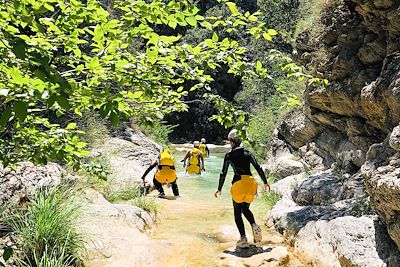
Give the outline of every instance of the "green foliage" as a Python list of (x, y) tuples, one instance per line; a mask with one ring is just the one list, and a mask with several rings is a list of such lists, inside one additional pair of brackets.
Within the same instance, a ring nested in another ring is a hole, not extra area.
[(368, 196), (365, 197), (359, 200), (359, 202), (352, 208), (350, 213), (351, 215), (356, 217), (360, 217), (367, 214), (370, 214), (372, 211), (370, 197)]
[(173, 130), (176, 126), (172, 125), (168, 125), (163, 122), (164, 121), (158, 120), (156, 120), (149, 124), (139, 126), (139, 129), (153, 140), (159, 144), (166, 146), (170, 144), (169, 137)]
[[(5, 263), (7, 263), (8, 260), (13, 256), (14, 252), (13, 248), (8, 246), (4, 248), (4, 250), (2, 258)], [(5, 266), (1, 261), (0, 262), (0, 266)]]
[[(242, 14), (233, 1), (219, 1), (229, 9), (230, 14), (227, 18), (217, 17), (204, 17), (199, 14), (199, 9), (186, 0), (165, 2), (161, 0), (147, 1), (123, 0), (112, 1), (113, 17), (98, 0), (9, 0), (0, 6), (0, 114), (0, 160), (5, 167), (21, 160), (29, 160), (39, 164), (54, 160), (67, 163), (78, 169), (81, 158), (88, 154), (85, 150), (86, 143), (79, 140), (80, 131), (76, 129), (75, 117), (94, 110), (115, 125), (132, 116), (144, 122), (151, 121), (174, 111), (184, 111), (188, 106), (181, 100), (189, 91), (201, 88), (208, 88), (213, 79), (205, 73), (205, 69), (212, 69), (224, 65), (228, 67), (228, 73), (243, 76), (267, 76), (263, 65), (250, 63), (245, 60), (246, 49), (233, 39), (219, 37), (218, 28), (224, 28), (228, 32), (236, 32), (238, 27), (245, 27), (245, 32), (257, 39), (269, 40), (277, 33), (258, 20), (259, 12)], [(215, 31), (212, 36), (196, 44), (178, 43), (181, 35), (161, 35), (155, 29), (157, 25), (172, 29), (183, 28), (203, 28)], [(143, 49), (137, 49), (138, 42), (143, 44)], [(189, 81), (192, 87), (185, 88)]]
[(157, 215), (159, 212), (160, 208), (155, 199), (155, 198), (148, 197), (144, 195), (142, 195), (140, 196), (135, 198), (130, 202), (131, 204), (140, 208), (155, 215)]
[(65, 267), (76, 266), (75, 261), (77, 260), (69, 255), (65, 254), (64, 248), (60, 252), (56, 250), (51, 250), (46, 246), (44, 251), (42, 255), (36, 255), (36, 253), (34, 253), (34, 257), (32, 261), (24, 262), (20, 263), (21, 267), (31, 266), (38, 267)]
[(281, 199), (282, 195), (274, 191), (266, 192), (264, 189), (261, 194), (261, 198), (264, 203), (266, 204), (267, 208), (268, 209), (270, 209)]
[(108, 136), (109, 135), (109, 131), (106, 120), (100, 117), (97, 113), (92, 112), (90, 113), (86, 113), (77, 119), (79, 128), (85, 132), (81, 136), (82, 140), (87, 143), (89, 147), (96, 147), (102, 145)]
[(146, 196), (144, 190), (140, 185), (136, 184), (128, 184), (118, 189), (112, 188), (107, 188), (105, 197), (106, 195), (107, 200), (113, 203), (118, 202), (125, 201), (129, 201), (129, 203), (151, 213), (156, 215), (159, 211), (159, 207), (155, 199), (151, 197)]
[(310, 34), (310, 38), (314, 38), (321, 34), (324, 28), (323, 24), (321, 21), (322, 16), (325, 11), (329, 9), (333, 9), (340, 5), (344, 0), (313, 0), (311, 1), (302, 1), (299, 7), (301, 16), (297, 23), (295, 33), (295, 37), (296, 37), (303, 32), (307, 32)]
[(106, 199), (111, 202), (113, 203), (121, 201), (125, 201), (134, 199), (139, 197), (143, 195), (142, 189), (139, 185), (135, 184), (128, 184), (120, 188), (114, 189), (116, 188), (108, 188), (106, 195)]
[(98, 157), (93, 157), (88, 159), (87, 161), (88, 162), (83, 164), (83, 168), (87, 173), (90, 177), (101, 179), (99, 180), (107, 181), (108, 178), (111, 173), (111, 168), (109, 163), (105, 157), (100, 156)]
[[(39, 192), (35, 199), (30, 203), (26, 209), (18, 210), (13, 210), (7, 213), (2, 213), (2, 219), (22, 241), (22, 245), (21, 249), (24, 256), (21, 260), (29, 266), (57, 266), (49, 263), (58, 261), (59, 264), (65, 264), (59, 266), (70, 266), (71, 259), (77, 259), (79, 253), (83, 248), (83, 244), (81, 236), (77, 232), (75, 227), (77, 218), (79, 213), (79, 206), (72, 198), (72, 192), (68, 192), (64, 190), (59, 189), (54, 191), (46, 190)], [(65, 259), (65, 262), (60, 262), (60, 259)]]

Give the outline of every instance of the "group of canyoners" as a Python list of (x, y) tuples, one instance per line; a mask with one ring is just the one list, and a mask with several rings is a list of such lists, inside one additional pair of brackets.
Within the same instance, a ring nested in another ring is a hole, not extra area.
[[(255, 244), (259, 244), (262, 240), (262, 235), (260, 226), (256, 224), (253, 214), (250, 209), (250, 205), (256, 195), (258, 184), (253, 177), (249, 166), (253, 165), (264, 183), (264, 189), (269, 191), (270, 187), (262, 169), (251, 152), (243, 148), (241, 140), (238, 136), (238, 131), (234, 129), (229, 132), (228, 138), (232, 150), (225, 154), (222, 170), (220, 174), (218, 187), (214, 195), (216, 198), (220, 195), (227, 173), (229, 166), (232, 166), (234, 173), (231, 190), (234, 212), (234, 216), (236, 225), (240, 234), (240, 238), (237, 244), (237, 248), (248, 248), (249, 244), (247, 240), (242, 213), (251, 225)], [(168, 148), (161, 150), (158, 159), (153, 161), (142, 176), (143, 181), (146, 176), (153, 168), (157, 167), (157, 171), (153, 179), (154, 186), (159, 191), (159, 197), (166, 197), (163, 188), (163, 184), (171, 185), (174, 196), (179, 197), (179, 192), (176, 180), (177, 176), (174, 164), (174, 159)], [(204, 158), (209, 156), (209, 150), (205, 142), (206, 141), (203, 137), (200, 142), (196, 141), (193, 143), (194, 147), (186, 153), (185, 157), (181, 160), (186, 168), (186, 172), (190, 174), (200, 174), (205, 171)]]

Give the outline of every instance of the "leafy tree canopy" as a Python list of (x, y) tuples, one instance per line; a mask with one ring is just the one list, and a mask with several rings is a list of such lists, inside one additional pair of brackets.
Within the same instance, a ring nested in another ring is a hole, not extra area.
[[(220, 27), (231, 33), (238, 27), (246, 27), (246, 33), (254, 37), (269, 40), (278, 33), (258, 20), (259, 12), (242, 14), (234, 2), (219, 0), (220, 4), (228, 7), (230, 14), (227, 18), (198, 15), (200, 10), (189, 1), (163, 1), (113, 0), (112, 13), (97, 0), (0, 0), (0, 160), (4, 166), (12, 166), (16, 162), (26, 159), (40, 164), (55, 160), (78, 167), (80, 158), (86, 155), (85, 143), (80, 141), (75, 119), (90, 110), (96, 110), (103, 118), (107, 118), (114, 124), (133, 116), (138, 120), (149, 121), (174, 111), (183, 111), (188, 108), (182, 99), (189, 91), (208, 87), (213, 78), (205, 73), (205, 69), (227, 66), (229, 73), (246, 77), (267, 77), (267, 71), (259, 61), (255, 64), (246, 61), (246, 49), (230, 37), (220, 38), (217, 33)], [(178, 34), (162, 35), (155, 30), (159, 25), (174, 29), (182, 27), (214, 30), (213, 36), (194, 44), (177, 41), (182, 37)], [(228, 112), (233, 112), (232, 106), (223, 107), (223, 101), (215, 98), (216, 103)], [(245, 121), (245, 115), (238, 113), (240, 121)], [(222, 123), (230, 119), (219, 119)]]

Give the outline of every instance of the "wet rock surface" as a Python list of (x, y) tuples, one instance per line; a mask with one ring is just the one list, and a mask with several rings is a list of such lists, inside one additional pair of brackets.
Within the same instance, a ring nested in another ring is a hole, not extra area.
[(221, 254), (220, 259), (221, 259), (220, 266), (235, 266), (258, 267), (263, 267), (284, 266), (289, 260), (289, 254), (286, 248), (282, 246), (271, 247), (269, 246), (263, 246), (259, 247), (255, 246), (250, 246), (249, 248), (241, 249), (233, 247), (227, 249)]

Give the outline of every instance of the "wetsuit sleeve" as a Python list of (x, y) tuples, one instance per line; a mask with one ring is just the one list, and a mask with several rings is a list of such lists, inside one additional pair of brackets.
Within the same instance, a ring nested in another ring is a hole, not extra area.
[(253, 165), (260, 176), (264, 183), (264, 184), (268, 184), (267, 179), (264, 172), (261, 167), (256, 160), (254, 156), (250, 153), (250, 163)]
[(149, 172), (155, 167), (157, 166), (157, 161), (153, 161), (150, 166), (146, 169), (145, 173), (142, 175), (142, 180), (144, 180), (144, 179)]
[(185, 162), (186, 159), (190, 157), (190, 151), (188, 151), (185, 156), (181, 161), (181, 162)]
[(228, 156), (228, 154), (226, 154), (224, 160), (222, 171), (221, 170), (219, 181), (218, 190), (221, 191), (227, 174), (228, 169), (230, 162)]

